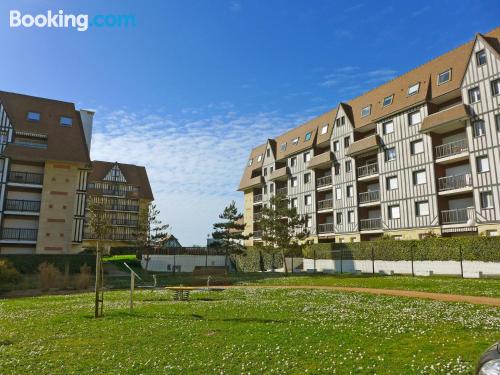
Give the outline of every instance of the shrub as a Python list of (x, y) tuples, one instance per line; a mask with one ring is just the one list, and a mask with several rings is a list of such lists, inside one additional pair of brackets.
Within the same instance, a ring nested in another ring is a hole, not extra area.
[(75, 288), (80, 290), (84, 289), (88, 289), (90, 287), (92, 280), (92, 276), (91, 267), (90, 267), (85, 264), (80, 267), (80, 273), (76, 275), (75, 276), (74, 282)]
[(41, 290), (46, 290), (60, 287), (62, 283), (61, 282), (63, 277), (59, 269), (52, 264), (46, 262), (42, 262), (38, 267), (39, 275), (39, 286)]
[(79, 272), (82, 265), (85, 264), (89, 265), (94, 271), (95, 265), (95, 254), (81, 254), (41, 255), (43, 254), (17, 254), (1, 255), (0, 259), (8, 259), (21, 274), (33, 274), (37, 272), (39, 265), (45, 262), (53, 265), (58, 268), (62, 272), (64, 272), (66, 264), (69, 266), (69, 272), (74, 274)]
[(272, 254), (253, 247), (247, 247), (243, 254), (234, 255), (230, 255), (231, 261), (235, 264), (238, 271), (245, 272), (256, 272), (268, 270), (282, 267), (282, 261), (281, 257), (278, 253)]
[(19, 282), (22, 278), (20, 274), (14, 267), (11, 262), (5, 259), (0, 259), (0, 282), (9, 283), (14, 283)]

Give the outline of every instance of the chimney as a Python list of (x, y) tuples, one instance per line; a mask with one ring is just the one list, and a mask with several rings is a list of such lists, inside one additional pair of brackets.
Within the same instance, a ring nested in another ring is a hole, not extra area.
[(95, 111), (91, 110), (87, 110), (81, 109), (79, 110), (82, 122), (85, 138), (89, 152), (90, 152), (91, 144), (92, 133), (93, 123), (93, 117), (95, 113)]

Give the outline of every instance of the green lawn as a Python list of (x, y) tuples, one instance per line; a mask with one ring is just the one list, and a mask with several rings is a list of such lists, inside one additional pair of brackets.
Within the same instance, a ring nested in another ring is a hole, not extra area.
[(193, 293), (191, 302), (174, 302), (170, 293), (142, 291), (137, 293), (137, 301), (133, 315), (127, 311), (128, 293), (124, 291), (108, 292), (105, 297), (105, 317), (97, 320), (92, 318), (93, 294), (0, 300), (0, 369), (2, 374), (159, 374), (233, 374), (248, 373), (303, 374), (307, 372), (317, 374), (470, 374), (479, 355), (489, 344), (500, 338), (500, 308), (385, 296), (313, 290), (281, 290), (239, 289), (208, 293)]

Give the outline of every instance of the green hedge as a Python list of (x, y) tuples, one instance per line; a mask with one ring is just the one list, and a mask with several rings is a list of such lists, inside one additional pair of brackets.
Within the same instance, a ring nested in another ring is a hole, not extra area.
[(393, 240), (366, 241), (351, 243), (323, 243), (308, 245), (303, 252), (303, 256), (307, 258), (326, 259), (346, 259), (367, 260), (371, 259), (393, 261), (413, 259), (417, 261), (422, 260), (438, 260), (442, 261), (451, 260), (460, 261), (462, 252), (462, 260), (475, 261), (500, 262), (500, 237), (490, 237), (473, 236), (469, 237), (451, 237), (431, 238), (423, 240), (407, 240), (403, 241)]
[(231, 259), (236, 266), (237, 271), (242, 272), (258, 272), (264, 270), (269, 270), (273, 268), (282, 268), (282, 263), (281, 254), (277, 253), (271, 254), (267, 252), (260, 251), (256, 248), (252, 247), (248, 247), (243, 254), (235, 255), (231, 255)]
[(85, 264), (90, 267), (91, 267), (94, 272), (96, 257), (92, 254), (78, 254), (55, 255), (14, 254), (10, 255), (0, 255), (0, 259), (8, 259), (18, 271), (24, 274), (30, 274), (38, 272), (38, 267), (41, 263), (46, 262), (54, 265), (62, 272), (64, 272), (66, 264), (68, 264), (70, 273), (77, 273), (80, 271), (80, 267)]

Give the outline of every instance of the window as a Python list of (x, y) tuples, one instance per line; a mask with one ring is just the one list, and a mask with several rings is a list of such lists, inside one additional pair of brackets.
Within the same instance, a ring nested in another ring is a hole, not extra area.
[(492, 80), (491, 85), (492, 91), (492, 95), (495, 96), (500, 94), (500, 79), (497, 79), (493, 81)]
[(266, 156), (269, 157), (270, 157), (270, 151), (272, 151), (268, 148), (266, 152)]
[(274, 193), (274, 184), (272, 183), (270, 183), (270, 190), (269, 188), (270, 192), (270, 193)]
[(282, 151), (285, 151), (287, 146), (287, 145), (286, 141), (285, 143), (282, 143), (280, 147), (281, 152)]
[(270, 168), (270, 174), (272, 174), (274, 169), (272, 165)]
[(291, 158), (290, 161), (290, 166), (293, 167), (297, 164), (297, 159), (295, 156)]
[(485, 134), (485, 125), (484, 121), (480, 120), (478, 120), (473, 122), (473, 129), (474, 137), (478, 137), (486, 135)]
[(341, 212), (337, 212), (336, 215), (336, 221), (337, 225), (343, 224), (342, 223), (342, 214)]
[(298, 185), (298, 181), (297, 177), (292, 177), (291, 180), (291, 187), (297, 187)]
[(311, 228), (312, 226), (312, 217), (308, 216), (306, 218), (306, 226), (307, 228)]
[(383, 103), (383, 107), (385, 107), (391, 104), (392, 104), (394, 95), (390, 95), (390, 96), (385, 97)]
[(487, 230), (486, 233), (486, 235), (490, 237), (494, 237), (498, 236), (498, 231), (496, 230)]
[(393, 205), (388, 207), (389, 219), (399, 219), (400, 217), (400, 209), (399, 205)]
[(339, 127), (343, 125), (345, 125), (345, 116), (341, 116), (340, 118), (337, 118), (336, 123), (337, 127)]
[(398, 181), (397, 176), (392, 176), (387, 178), (386, 183), (387, 190), (394, 190), (398, 189)]
[(337, 200), (343, 199), (342, 198), (342, 190), (339, 186), (337, 189), (336, 187), (335, 194)]
[(263, 171), (264, 176), (267, 176), (267, 168), (264, 168)]
[(439, 73), (438, 78), (437, 84), (440, 85), (445, 83), (451, 80), (451, 69), (446, 70), (446, 71)]
[(346, 161), (345, 162), (345, 167), (346, 173), (348, 173), (352, 171), (352, 164), (350, 160)]
[(63, 126), (72, 126), (72, 118), (63, 116), (61, 116), (60, 119), (60, 125)]
[(496, 127), (497, 131), (500, 131), (500, 114), (496, 114), (495, 117)]
[(488, 157), (486, 156), (480, 156), (479, 158), (478, 156), (476, 160), (478, 172), (480, 173), (489, 171), (489, 164)]
[(262, 160), (262, 154), (258, 156), (257, 161), (257, 162), (261, 162)]
[(296, 198), (292, 198), (291, 201), (291, 207), (293, 208), (297, 208), (298, 206), (298, 199)]
[(418, 124), (421, 122), (421, 116), (420, 111), (416, 111), (408, 114), (408, 117), (409, 125), (413, 125)]
[(327, 133), (328, 129), (328, 124), (327, 124), (323, 125), (323, 126), (320, 133), (322, 135)]
[(268, 194), (267, 193), (267, 185), (264, 185), (263, 192), (264, 195)]
[(334, 141), (333, 146), (334, 152), (336, 152), (340, 151), (339, 141)]
[(476, 61), (478, 66), (480, 66), (485, 65), (487, 61), (486, 60), (486, 53), (484, 49), (476, 53)]
[(429, 206), (428, 201), (422, 201), (420, 202), (416, 202), (416, 215), (420, 217), (423, 216), (428, 216), (429, 214)]
[(253, 159), (249, 159), (248, 164), (248, 166), (251, 166), (253, 162)]
[(334, 165), (334, 169), (335, 175), (339, 175), (341, 170), (340, 165), (341, 164), (337, 163)]
[(361, 117), (365, 117), (370, 115), (371, 113), (371, 105), (364, 107), (361, 112)]
[(386, 161), (391, 161), (396, 159), (396, 151), (395, 147), (391, 147), (393, 148), (388, 148), (385, 152), (385, 157)]
[(304, 204), (307, 206), (312, 205), (312, 196), (310, 195), (305, 195), (304, 200)]
[(412, 155), (414, 155), (419, 154), (424, 152), (424, 148), (423, 141), (422, 139), (418, 140), (417, 140), (410, 143), (410, 146)]
[(425, 170), (419, 170), (421, 171), (417, 171), (413, 172), (413, 181), (414, 185), (418, 185), (425, 184), (426, 182), (426, 175)]
[(307, 132), (305, 136), (304, 141), (309, 141), (311, 138), (312, 133), (311, 132)]
[(29, 111), (27, 114), (27, 120), (32, 121), (39, 121), (41, 116), (39, 112), (35, 112)]
[(345, 137), (344, 140), (344, 147), (347, 148), (349, 147), (350, 143), (350, 137), (348, 136), (349, 137)]
[(408, 92), (408, 96), (411, 96), (416, 94), (420, 91), (419, 90), (420, 83), (419, 82), (414, 84), (410, 86), (409, 85)]
[(304, 176), (304, 184), (306, 184), (310, 183), (311, 179), (311, 173), (305, 173)]
[(303, 158), (304, 162), (309, 162), (311, 160), (311, 156), (310, 152), (307, 152), (303, 154)]
[(481, 208), (484, 209), (493, 208), (493, 195), (491, 191), (480, 192), (480, 198)]
[(386, 135), (394, 132), (394, 126), (393, 121), (389, 121), (382, 124), (383, 131), (383, 134)]
[(348, 187), (347, 185), (346, 192), (346, 196), (349, 198), (353, 197), (354, 194), (354, 190), (353, 185), (349, 185)]
[(352, 223), (350, 224), (354, 223), (354, 211), (350, 210), (352, 211), (348, 211), (348, 219), (347, 217), (348, 223)]
[(470, 89), (468, 93), (469, 95), (469, 102), (472, 103), (470, 104), (479, 102), (481, 99), (480, 91), (479, 87), (475, 87), (471, 89)]
[(297, 145), (299, 143), (300, 137), (297, 137), (293, 139), (292, 142), (293, 145)]

